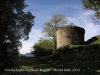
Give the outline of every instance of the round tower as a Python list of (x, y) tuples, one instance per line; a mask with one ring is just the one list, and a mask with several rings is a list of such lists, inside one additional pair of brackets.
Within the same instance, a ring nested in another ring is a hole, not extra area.
[(85, 30), (83, 28), (76, 26), (69, 25), (69, 26), (62, 27), (57, 30), (57, 48), (65, 46), (72, 44), (73, 45), (79, 45), (84, 43), (84, 36)]

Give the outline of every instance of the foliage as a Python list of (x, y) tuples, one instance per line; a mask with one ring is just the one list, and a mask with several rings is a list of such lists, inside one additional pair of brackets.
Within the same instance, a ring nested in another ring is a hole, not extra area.
[[(49, 58), (48, 59), (46, 55), (46, 59), (45, 57), (20, 57), (20, 59), (23, 59), (19, 62), (20, 64), (18, 67), (18, 69), (23, 70), (29, 70), (27, 71), (21, 71), (11, 72), (7, 72), (2, 74), (1, 72), (0, 74), (3, 75), (98, 75), (100, 71), (100, 61), (95, 61), (91, 62), (91, 61), (86, 62), (88, 61), (84, 62), (86, 61), (82, 62), (78, 62), (80, 61), (76, 62), (72, 61), (73, 62), (64, 61), (58, 60), (60, 61), (54, 61)], [(61, 71), (60, 69), (66, 69), (67, 71)], [(50, 69), (50, 71), (47, 71), (47, 69)], [(72, 70), (70, 71), (68, 71), (69, 68), (70, 69)], [(38, 69), (37, 70), (37, 71), (34, 70)], [(32, 71), (28, 71), (30, 70), (32, 70)], [(55, 71), (53, 70), (56, 69)], [(40, 70), (41, 68), (41, 72)], [(76, 69), (78, 70), (75, 70)]]
[[(93, 16), (94, 21), (98, 22), (99, 23), (100, 23), (99, 19), (100, 21), (100, 0), (82, 0), (84, 8), (84, 9), (91, 10), (95, 11), (95, 16)], [(96, 18), (95, 19), (95, 17), (96, 17)]]
[(96, 44), (100, 44), (100, 35), (96, 36), (95, 36), (86, 41), (85, 44), (94, 44), (92, 45)]
[(41, 38), (40, 39), (38, 42), (39, 43), (36, 43), (33, 47), (34, 52), (33, 50), (32, 52), (34, 55), (35, 56), (47, 56), (52, 54), (53, 50), (53, 45), (51, 40), (49, 39), (50, 40)]
[(81, 46), (83, 45), (78, 46), (80, 45), (69, 46), (71, 45), (60, 48), (53, 53), (53, 58), (57, 60), (61, 59), (59, 60), (70, 61), (96, 61), (100, 60), (100, 45), (96, 44), (98, 45), (94, 44), (96, 45), (85, 45)]
[(54, 48), (56, 51), (56, 32), (58, 28), (62, 26), (67, 24), (67, 20), (65, 15), (60, 14), (57, 14), (53, 15), (51, 19), (50, 20), (50, 21), (44, 23), (44, 27), (42, 32), (47, 36), (52, 37), (53, 37), (53, 38), (54, 42), (53, 40), (54, 44)]
[[(18, 65), (17, 61), (18, 63), (18, 53), (17, 49), (14, 49), (10, 48), (10, 45), (12, 44), (5, 43), (0, 45), (1, 46), (0, 51), (0, 67), (1, 71), (4, 71), (5, 68), (11, 68), (17, 66)], [(7, 46), (9, 46), (9, 49), (7, 49)]]
[(66, 25), (67, 24), (67, 20), (65, 16), (65, 15), (60, 14), (57, 14), (53, 15), (51, 19), (50, 20), (50, 21), (44, 23), (44, 25), (43, 34), (44, 32), (46, 36), (54, 37), (55, 35), (55, 33), (59, 26)]
[(18, 55), (18, 51), (21, 47), (21, 43), (20, 39), (28, 40), (27, 39), (29, 38), (28, 34), (29, 36), (29, 32), (30, 32), (34, 22), (34, 17), (31, 13), (30, 11), (26, 12), (24, 12), (24, 7), (25, 9), (28, 5), (27, 6), (24, 2), (24, 0), (1, 0), (0, 5), (0, 31), (1, 29), (0, 34), (0, 63), (3, 63), (0, 65), (0, 69), (2, 69), (2, 71), (5, 67), (8, 68), (16, 66), (15, 64), (17, 60)]

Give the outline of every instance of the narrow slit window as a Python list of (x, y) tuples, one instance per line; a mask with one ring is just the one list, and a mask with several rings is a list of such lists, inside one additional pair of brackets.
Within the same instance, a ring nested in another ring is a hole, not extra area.
[(70, 36), (67, 37), (70, 38)]

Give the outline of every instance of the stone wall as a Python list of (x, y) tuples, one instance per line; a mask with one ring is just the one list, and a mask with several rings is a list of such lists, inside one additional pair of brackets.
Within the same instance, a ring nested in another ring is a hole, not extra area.
[(84, 41), (84, 36), (85, 30), (82, 28), (75, 26), (65, 26), (67, 27), (62, 27), (57, 30), (57, 48), (65, 46), (72, 44), (73, 45), (78, 45), (83, 43)]

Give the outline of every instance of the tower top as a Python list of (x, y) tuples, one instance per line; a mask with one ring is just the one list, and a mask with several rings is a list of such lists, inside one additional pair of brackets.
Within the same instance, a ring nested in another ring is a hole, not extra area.
[(57, 48), (69, 45), (71, 44), (74, 45), (80, 44), (79, 45), (84, 43), (84, 36), (85, 32), (84, 28), (79, 27), (74, 25), (68, 25), (70, 26), (60, 27), (57, 31)]

